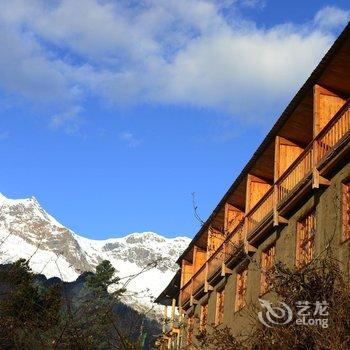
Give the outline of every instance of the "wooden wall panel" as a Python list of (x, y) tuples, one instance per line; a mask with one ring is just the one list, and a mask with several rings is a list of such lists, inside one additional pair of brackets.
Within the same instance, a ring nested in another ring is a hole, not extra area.
[(213, 228), (209, 228), (208, 233), (208, 243), (207, 248), (208, 246), (207, 253), (208, 258), (218, 249), (223, 242), (225, 237), (224, 234), (217, 230)]
[(318, 85), (315, 85), (314, 90), (314, 136), (316, 136), (339, 110), (345, 103), (347, 101), (333, 92), (326, 89)]
[(291, 141), (281, 137), (277, 135), (276, 139), (275, 166), (275, 181), (280, 177), (297, 158), (303, 151), (303, 148)]
[(259, 201), (271, 187), (271, 185), (261, 179), (249, 174), (247, 178), (247, 186), (246, 207), (246, 213), (248, 213)]
[(226, 203), (225, 208), (225, 222), (224, 229), (226, 234), (232, 232), (235, 228), (240, 223), (244, 216), (244, 213), (240, 210), (228, 203)]
[(193, 272), (193, 268), (192, 264), (185, 260), (182, 260), (182, 268), (181, 283), (181, 287), (182, 287), (192, 278)]
[(193, 260), (193, 274), (194, 274), (203, 266), (206, 261), (207, 256), (207, 252), (203, 250), (196, 246), (195, 245), (193, 255), (194, 253)]

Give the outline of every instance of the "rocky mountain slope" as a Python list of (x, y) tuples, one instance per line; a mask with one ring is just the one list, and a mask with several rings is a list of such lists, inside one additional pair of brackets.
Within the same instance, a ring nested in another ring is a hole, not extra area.
[(43, 209), (34, 197), (26, 199), (10, 199), (0, 194), (0, 263), (7, 263), (22, 258), (30, 259), (30, 265), (33, 271), (44, 274), (47, 278), (56, 276), (66, 281), (74, 281), (82, 271), (91, 271), (101, 260), (108, 259), (115, 266), (121, 279), (121, 283), (127, 290), (123, 301), (140, 311), (145, 311), (151, 307), (153, 298), (158, 295), (171, 279), (176, 269), (175, 260), (187, 246), (190, 240), (185, 237), (169, 239), (152, 232), (134, 233), (121, 238), (113, 238), (105, 240), (93, 240), (82, 237), (59, 223)]

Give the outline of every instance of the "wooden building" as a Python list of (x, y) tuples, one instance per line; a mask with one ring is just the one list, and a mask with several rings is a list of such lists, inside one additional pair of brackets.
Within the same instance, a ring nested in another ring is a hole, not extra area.
[[(297, 268), (309, 263), (317, 253), (323, 250), (331, 235), (335, 237), (332, 242), (339, 261), (349, 260), (350, 218), (350, 28), (349, 24), (289, 104), (257, 150), (179, 259), (179, 273), (156, 301), (172, 309), (169, 328), (164, 329), (163, 349), (181, 349), (196, 341), (195, 335), (206, 328), (208, 324), (225, 325), (231, 328), (234, 334), (241, 334), (248, 325), (245, 315), (246, 304), (257, 302), (258, 298), (268, 292), (269, 288), (265, 274), (278, 260)], [(261, 263), (261, 271), (252, 267), (252, 258)]]

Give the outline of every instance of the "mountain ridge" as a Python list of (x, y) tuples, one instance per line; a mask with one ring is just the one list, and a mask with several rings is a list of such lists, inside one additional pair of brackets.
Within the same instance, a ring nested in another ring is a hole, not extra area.
[(191, 240), (186, 237), (167, 238), (151, 231), (131, 233), (123, 237), (111, 238), (103, 240), (95, 240), (83, 237), (61, 224), (52, 216), (45, 211), (35, 197), (20, 199), (9, 199), (0, 193), (0, 263), (7, 263), (21, 258), (30, 259), (30, 265), (34, 272), (43, 274), (47, 277), (58, 277), (65, 281), (74, 281), (83, 271), (92, 271), (101, 260), (109, 260), (117, 270), (121, 281), (127, 281), (128, 276), (137, 276), (127, 282), (127, 292), (123, 301), (141, 312), (153, 307), (152, 301), (162, 290), (171, 279), (177, 268), (175, 261)]

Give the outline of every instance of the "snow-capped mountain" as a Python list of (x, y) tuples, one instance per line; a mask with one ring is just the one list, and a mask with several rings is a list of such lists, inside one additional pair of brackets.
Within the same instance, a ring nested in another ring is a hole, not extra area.
[[(66, 281), (74, 281), (82, 271), (91, 271), (101, 261), (105, 259), (109, 260), (117, 270), (123, 284), (127, 290), (123, 301), (139, 310), (144, 311), (152, 306), (152, 299), (159, 294), (171, 279), (176, 269), (175, 261), (189, 243), (189, 238), (183, 237), (169, 239), (152, 232), (134, 233), (121, 238), (113, 238), (105, 240), (93, 240), (82, 237), (59, 223), (41, 207), (37, 200), (33, 197), (26, 199), (8, 199), (0, 193), (0, 263), (12, 262), (20, 258), (30, 259), (30, 265), (34, 272), (41, 273), (49, 277), (57, 276)], [(136, 276), (130, 280), (129, 276)]]

